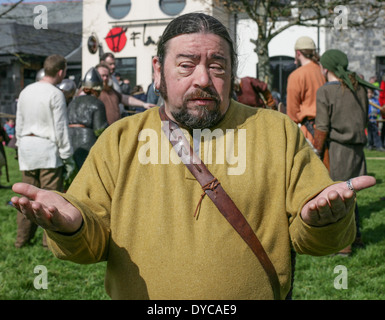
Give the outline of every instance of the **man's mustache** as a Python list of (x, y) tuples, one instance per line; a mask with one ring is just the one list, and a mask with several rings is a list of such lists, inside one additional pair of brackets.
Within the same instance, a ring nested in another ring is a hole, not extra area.
[(200, 99), (211, 99), (216, 101), (220, 101), (220, 98), (218, 94), (210, 89), (200, 90), (202, 89), (198, 89), (194, 91), (185, 96), (185, 100)]

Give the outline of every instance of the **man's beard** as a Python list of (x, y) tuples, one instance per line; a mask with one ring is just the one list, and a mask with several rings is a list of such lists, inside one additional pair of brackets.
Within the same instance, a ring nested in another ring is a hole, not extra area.
[(109, 78), (107, 81), (103, 81), (103, 89), (104, 91), (108, 91), (112, 90), (113, 86), (113, 82), (112, 79)]
[[(214, 126), (222, 120), (222, 115), (220, 109), (221, 100), (218, 94), (210, 88), (203, 89), (197, 89), (193, 92), (183, 97), (183, 101), (182, 108), (175, 111), (170, 111), (175, 120), (184, 127), (191, 130), (196, 129), (200, 129), (209, 128)], [(199, 114), (191, 114), (188, 109), (187, 105), (190, 99), (195, 99), (198, 98), (207, 98), (215, 100), (215, 106), (213, 109), (209, 109), (205, 106), (196, 106), (195, 109), (199, 110)], [(162, 97), (167, 102), (168, 98), (167, 91), (167, 86), (165, 81), (163, 72), (161, 72), (161, 81), (159, 90)]]

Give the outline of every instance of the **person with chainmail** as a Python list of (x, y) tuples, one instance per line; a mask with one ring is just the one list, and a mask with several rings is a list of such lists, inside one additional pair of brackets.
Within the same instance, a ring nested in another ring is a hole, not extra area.
[(41, 68), (36, 74), (35, 81), (37, 82), (43, 79), (45, 75), (45, 73), (44, 68)]
[(63, 81), (59, 84), (57, 86), (63, 93), (65, 97), (67, 105), (67, 107), (72, 100), (76, 93), (76, 89), (77, 89), (75, 81), (74, 81), (70, 79), (63, 79)]
[(98, 98), (103, 87), (103, 81), (100, 75), (95, 68), (91, 67), (86, 74), (82, 84), (85, 95), (81, 95), (73, 99), (68, 106), (67, 114), (69, 121), (69, 132), (74, 151), (74, 159), (78, 169), (80, 169), (84, 162), (91, 148), (96, 141), (98, 137), (108, 125), (104, 103)]

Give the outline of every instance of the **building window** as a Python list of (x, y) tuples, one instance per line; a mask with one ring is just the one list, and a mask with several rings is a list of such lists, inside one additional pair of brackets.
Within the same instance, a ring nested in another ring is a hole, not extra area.
[(136, 58), (115, 58), (116, 66), (116, 72), (120, 73), (121, 77), (122, 80), (126, 79), (130, 80), (130, 84), (131, 90), (137, 83), (136, 84), (137, 72), (137, 62)]
[(382, 77), (385, 75), (385, 56), (378, 56), (380, 57), (376, 57), (376, 69), (377, 79), (380, 84), (381, 82)]
[(121, 19), (126, 16), (129, 12), (131, 8), (131, 0), (107, 0), (106, 3), (106, 10), (107, 12), (112, 18), (117, 19)]
[(287, 81), (290, 73), (296, 69), (296, 66), (294, 62), (294, 58), (287, 56), (278, 56), (269, 58), (270, 66), (271, 73), (273, 78), (271, 90), (280, 93), (281, 97), (281, 101), (286, 105), (286, 97)]
[(179, 14), (185, 8), (186, 2), (185, 0), (159, 0), (159, 5), (162, 11), (166, 14), (172, 16)]

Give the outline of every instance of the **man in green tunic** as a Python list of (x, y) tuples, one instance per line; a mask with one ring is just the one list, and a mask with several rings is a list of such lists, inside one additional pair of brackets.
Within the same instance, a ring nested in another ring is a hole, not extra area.
[[(364, 148), (367, 142), (365, 130), (368, 123), (368, 101), (366, 88), (376, 88), (375, 86), (365, 81), (354, 73), (348, 70), (348, 66), (349, 62), (346, 54), (336, 49), (329, 49), (321, 56), (321, 70), (327, 81), (323, 86), (318, 89), (316, 102), (317, 112), (316, 118), (315, 141), (314, 146), (321, 158), (323, 159), (326, 147), (328, 148), (328, 159), (324, 162), (329, 163), (330, 176), (334, 180), (346, 180), (367, 174)], [(359, 223), (358, 206), (355, 210), (357, 234), (355, 240), (357, 244), (362, 244)], [(339, 253), (347, 255), (351, 253), (351, 244)]]
[[(221, 214), (209, 197), (202, 197), (202, 188), (172, 147), (163, 130), (158, 107), (146, 112), (120, 120), (111, 126), (100, 136), (79, 173), (66, 194), (54, 193), (23, 184), (15, 184), (13, 190), (23, 196), (12, 198), (13, 203), (21, 212), (44, 228), (49, 238), (49, 246), (57, 257), (81, 263), (94, 263), (107, 260), (106, 291), (114, 299), (274, 299), (273, 291), (263, 267), (248, 246)], [(275, 111), (248, 107), (231, 100), (232, 85), (236, 72), (236, 56), (233, 44), (225, 27), (217, 20), (205, 14), (193, 13), (175, 18), (165, 30), (159, 42), (157, 55), (153, 60), (155, 76), (154, 85), (164, 99), (166, 116), (181, 126), (192, 147), (219, 181), (254, 230), (276, 270), (280, 285), (278, 298), (284, 299), (289, 291), (291, 282), (291, 248), (302, 254), (323, 255), (338, 251), (353, 240), (355, 232), (353, 210), (356, 196), (345, 182), (335, 182), (330, 179), (327, 170), (309, 146), (297, 125), (285, 115)], [(351, 181), (356, 191), (376, 184), (373, 177), (360, 177)], [(200, 212), (194, 217), (198, 203)]]

